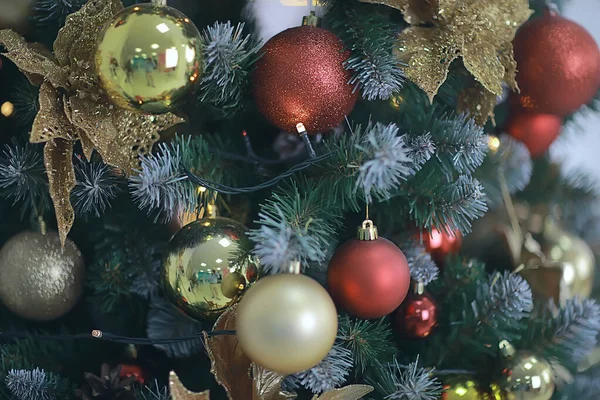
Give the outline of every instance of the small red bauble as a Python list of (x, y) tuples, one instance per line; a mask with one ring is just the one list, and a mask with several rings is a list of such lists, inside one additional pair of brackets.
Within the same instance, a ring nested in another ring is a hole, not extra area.
[(517, 63), (517, 80), (521, 93), (520, 106), (539, 113), (564, 116), (574, 111), (584, 104), (590, 102), (600, 87), (600, 49), (592, 36), (580, 25), (562, 17), (554, 12), (548, 11), (544, 15), (525, 23), (517, 33), (513, 42), (515, 59)]
[(134, 377), (136, 382), (143, 384), (146, 382), (145, 375), (143, 370), (140, 366), (136, 365), (128, 364), (122, 364), (122, 368), (119, 374), (120, 377), (123, 378)]
[(560, 133), (562, 125), (562, 118), (551, 114), (538, 114), (516, 109), (512, 111), (506, 124), (505, 132), (524, 143), (528, 149), (532, 157), (538, 157), (544, 154)]
[(418, 286), (414, 292), (409, 293), (396, 315), (396, 327), (405, 337), (416, 339), (424, 338), (430, 335), (437, 323), (438, 313), (437, 305), (433, 299), (428, 293), (423, 291), (422, 286)]
[(445, 259), (447, 255), (459, 252), (462, 244), (462, 236), (458, 230), (451, 233), (447, 233), (443, 231), (433, 228), (430, 233), (424, 232), (423, 235), (423, 244), (428, 253), (430, 253), (433, 259), (439, 267), (442, 267)]
[(342, 245), (336, 252), (332, 258), (329, 265), (327, 280), (329, 292), (336, 303), (344, 310), (357, 317), (364, 319), (370, 319), (379, 318), (389, 314), (399, 307), (406, 296), (410, 285), (410, 273), (408, 263), (402, 251), (390, 241), (382, 238), (378, 238), (376, 229), (370, 221), (365, 221), (359, 231), (359, 239), (352, 239)]
[(344, 43), (336, 36), (327, 30), (310, 26), (302, 26), (286, 30), (271, 38), (263, 47), (261, 57), (256, 64), (256, 69), (253, 74), (253, 91), (256, 103), (260, 111), (271, 123), (288, 132), (296, 132), (297, 124), (303, 123), (308, 133), (324, 132), (338, 126), (352, 109), (357, 99), (358, 93), (350, 83), (351, 73), (344, 68), (343, 64), (350, 54), (344, 50)]

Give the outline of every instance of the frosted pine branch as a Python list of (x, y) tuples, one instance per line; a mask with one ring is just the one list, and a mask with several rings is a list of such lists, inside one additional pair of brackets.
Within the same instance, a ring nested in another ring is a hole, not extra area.
[(32, 85), (27, 78), (26, 79), (22, 74), (16, 81), (13, 86), (13, 90), (11, 98), (13, 99), (14, 107), (14, 113), (13, 115), (16, 119), (19, 125), (25, 127), (30, 127), (39, 110), (39, 104), (38, 100), (39, 94), (39, 87)]
[(363, 152), (363, 161), (359, 169), (359, 173), (355, 188), (363, 191), (368, 202), (372, 201), (373, 194), (385, 199), (390, 197), (391, 191), (398, 187), (401, 180), (415, 173), (413, 160), (408, 156), (409, 150), (405, 145), (403, 137), (398, 135), (398, 127), (394, 124), (385, 125), (380, 123), (373, 124), (369, 123), (362, 134), (360, 126), (356, 128), (355, 134), (362, 138), (356, 145), (357, 149)]
[(396, 41), (396, 34), (393, 25), (383, 17), (375, 12), (373, 8), (358, 3), (341, 0), (329, 0), (328, 18), (334, 31), (344, 42), (347, 48), (351, 51), (351, 55), (345, 63), (345, 68), (354, 72), (350, 83), (356, 86), (356, 90), (361, 90), (363, 98), (367, 100), (387, 100), (402, 89), (405, 77), (397, 58), (392, 51)]
[(533, 309), (533, 297), (529, 285), (524, 278), (518, 275), (506, 271), (501, 274), (499, 273), (490, 275), (488, 282), (480, 286), (477, 291), (476, 298), (471, 305), (474, 316), (477, 320), (495, 328), (499, 327), (512, 325), (517, 321), (528, 316)]
[(427, 285), (438, 278), (439, 274), (439, 269), (431, 257), (431, 254), (427, 252), (425, 248), (416, 242), (412, 242), (412, 244), (403, 250), (409, 265), (411, 277), (414, 281), (421, 282), (425, 285)]
[(417, 360), (405, 367), (400, 365), (396, 360), (381, 369), (380, 374), (380, 378), (377, 382), (373, 382), (377, 390), (383, 395), (385, 400), (438, 400), (441, 396), (443, 387), (437, 378), (433, 376), (433, 371), (418, 367), (418, 357)]
[(341, 221), (339, 215), (331, 213), (328, 209), (318, 187), (299, 188), (295, 183), (291, 183), (288, 187), (274, 193), (262, 206), (259, 218), (260, 228), (249, 231), (249, 237), (255, 244), (254, 253), (260, 260), (265, 270), (271, 273), (278, 273), (286, 271), (292, 261), (300, 261), (302, 266), (306, 266), (310, 262), (320, 263), (326, 259), (328, 249), (335, 241), (336, 230)]
[(428, 161), (435, 152), (435, 144), (434, 144), (430, 133), (426, 133), (417, 136), (409, 135), (405, 135), (404, 143), (407, 148), (407, 156), (413, 160), (413, 168), (418, 171), (424, 163)]
[(139, 208), (150, 212), (158, 210), (166, 221), (171, 218), (184, 208), (193, 209), (197, 203), (197, 194), (195, 188), (188, 179), (186, 175), (182, 173), (180, 168), (182, 161), (182, 151), (179, 145), (170, 146), (166, 144), (161, 144), (158, 154), (140, 158), (141, 168), (136, 175), (130, 176), (129, 185), (132, 196)]
[(370, 365), (373, 365), (390, 355), (393, 350), (389, 345), (392, 335), (391, 327), (388, 322), (383, 319), (376, 321), (357, 319), (353, 319), (345, 315), (339, 318), (338, 338), (339, 342), (345, 347), (350, 350), (354, 358), (354, 362), (357, 372), (364, 373)]
[(274, 219), (274, 216), (263, 212), (258, 215), (262, 223), (260, 228), (249, 232), (249, 236), (256, 244), (254, 249), (254, 253), (266, 269), (284, 270), (289, 266), (292, 261), (296, 261), (300, 259), (301, 249), (295, 247), (292, 241), (293, 231), (285, 222), (285, 218), (281, 210), (276, 206), (274, 206), (276, 214)]
[(135, 400), (171, 400), (168, 388), (164, 386), (159, 385), (158, 381), (154, 380), (153, 384), (150, 386), (145, 386), (141, 389), (137, 389), (135, 393)]
[(487, 137), (484, 133), (483, 128), (477, 125), (473, 119), (468, 119), (466, 115), (461, 115), (457, 117), (449, 119), (435, 119), (430, 128), (431, 134), (436, 147), (436, 156), (440, 161), (447, 175), (451, 177), (455, 171), (461, 174), (471, 174), (482, 164), (488, 151), (488, 146)]
[(235, 27), (228, 23), (216, 23), (205, 30), (202, 35), (206, 69), (201, 80), (201, 88), (200, 101), (234, 112), (241, 109), (244, 93), (252, 66), (257, 59), (262, 43), (253, 40), (250, 35), (243, 35), (244, 23), (239, 24)]
[(7, 387), (14, 397), (18, 400), (54, 400), (55, 398), (53, 393), (52, 384), (49, 380), (44, 370), (36, 369), (32, 370), (10, 370), (7, 375), (5, 381)]
[(584, 359), (597, 345), (600, 332), (600, 306), (592, 299), (583, 299), (573, 298), (567, 300), (559, 310), (553, 303), (548, 303), (547, 307), (540, 322), (542, 325), (540, 334), (547, 340), (542, 342), (542, 349), (547, 354), (568, 362), (576, 363)]
[(34, 10), (38, 13), (35, 17), (36, 22), (42, 25), (61, 26), (63, 25), (68, 15), (78, 10), (85, 2), (84, 0), (39, 0), (35, 3)]
[(353, 366), (352, 352), (346, 348), (336, 343), (323, 360), (316, 366), (308, 370), (293, 375), (287, 378), (289, 380), (288, 387), (293, 388), (300, 385), (308, 389), (313, 393), (318, 394), (330, 391), (344, 384)]
[(467, 233), (470, 229), (471, 221), (484, 215), (487, 210), (483, 188), (479, 181), (467, 175), (461, 175), (452, 186), (448, 187), (445, 193), (447, 201), (441, 204), (440, 211), (447, 217), (447, 221), (440, 221), (448, 223), (437, 224), (451, 230), (458, 229), (463, 233)]
[(71, 194), (73, 206), (77, 213), (81, 215), (91, 213), (99, 217), (109, 206), (112, 200), (117, 196), (119, 180), (113, 173), (111, 169), (104, 163), (97, 161), (88, 162), (77, 157), (74, 165), (77, 183)]
[(43, 158), (40, 148), (28, 143), (20, 144), (14, 141), (9, 145), (5, 145), (4, 149), (0, 154), (0, 196), (13, 200), (15, 204), (19, 202), (24, 201), (37, 206), (41, 202), (43, 206), (47, 201), (47, 190), (48, 190)]

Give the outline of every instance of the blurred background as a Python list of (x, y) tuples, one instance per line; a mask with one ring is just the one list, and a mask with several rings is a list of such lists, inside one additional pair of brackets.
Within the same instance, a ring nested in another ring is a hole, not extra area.
[[(579, 170), (591, 175), (598, 181), (600, 177), (600, 168), (598, 161), (600, 154), (600, 115), (591, 113), (586, 115), (579, 115), (569, 124), (565, 127), (565, 131), (553, 145), (550, 150), (552, 158), (562, 161), (564, 168), (571, 171)], [(563, 3), (563, 14), (568, 18), (575, 20), (584, 27), (593, 35), (597, 42), (600, 42), (600, 25), (597, 20), (600, 10), (600, 0), (570, 0)]]

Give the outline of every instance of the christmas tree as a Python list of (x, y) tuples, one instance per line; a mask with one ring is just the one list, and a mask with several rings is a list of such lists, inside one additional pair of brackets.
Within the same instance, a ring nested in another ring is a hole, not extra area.
[(598, 111), (600, 95), (600, 49), (586, 29), (561, 15), (560, 6), (537, 0), (325, 0), (311, 5), (305, 0), (228, 0), (139, 2), (128, 0), (33, 0), (1, 4), (0, 29), (0, 201), (1, 399), (32, 400), (302, 399), (499, 400), (597, 399), (600, 395), (598, 351), (600, 308), (596, 302), (595, 253), (600, 251), (597, 183), (585, 174), (566, 174), (546, 152), (563, 127), (583, 112)]

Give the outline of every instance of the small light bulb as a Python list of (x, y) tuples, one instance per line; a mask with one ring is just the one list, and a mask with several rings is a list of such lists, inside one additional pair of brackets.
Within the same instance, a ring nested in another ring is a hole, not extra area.
[(8, 117), (9, 117), (13, 114), (14, 110), (14, 106), (11, 102), (7, 101), (8, 102), (4, 102), (1, 107), (0, 110), (3, 116)]
[(500, 141), (498, 137), (494, 136), (489, 136), (488, 142), (488, 146), (491, 151), (495, 152), (499, 149), (500, 145)]

